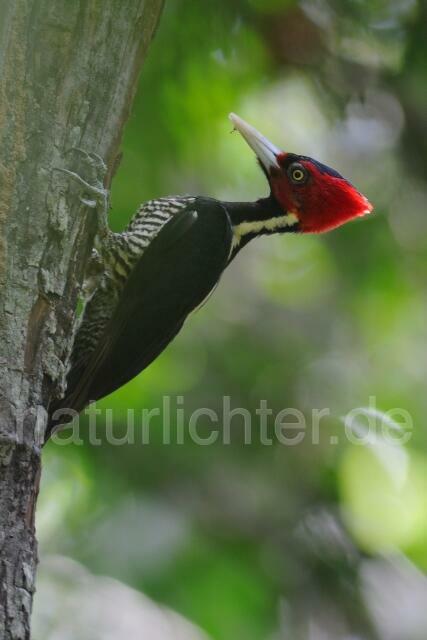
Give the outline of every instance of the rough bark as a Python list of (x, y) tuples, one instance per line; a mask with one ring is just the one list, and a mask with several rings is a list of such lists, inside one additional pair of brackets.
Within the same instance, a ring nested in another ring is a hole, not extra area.
[(79, 286), (92, 245), (96, 226), (94, 212), (80, 203), (80, 187), (51, 169), (56, 166), (84, 170), (78, 163), (78, 154), (65, 152), (74, 147), (96, 152), (106, 160), (111, 178), (123, 127), (132, 102), (138, 73), (161, 11), (162, 0), (71, 0), (0, 0), (0, 639), (5, 640), (22, 640), (30, 637), (29, 624), (37, 558), (34, 515), (40, 472), (40, 445), (43, 440), (47, 405), (63, 383), (64, 363), (69, 351)]

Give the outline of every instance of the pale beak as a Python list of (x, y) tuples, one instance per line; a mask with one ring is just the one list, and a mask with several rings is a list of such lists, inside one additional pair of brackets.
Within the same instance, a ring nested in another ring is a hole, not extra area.
[(245, 140), (255, 153), (267, 172), (269, 172), (273, 169), (280, 169), (280, 166), (276, 158), (283, 152), (253, 127), (235, 114), (230, 112), (229, 117), (233, 124), (235, 129), (242, 135)]

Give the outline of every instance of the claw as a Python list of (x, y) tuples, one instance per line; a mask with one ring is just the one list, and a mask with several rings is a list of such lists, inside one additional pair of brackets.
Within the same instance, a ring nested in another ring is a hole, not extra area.
[(105, 199), (107, 195), (107, 191), (106, 190), (93, 185), (87, 182), (79, 175), (75, 172), (62, 168), (58, 167), (54, 167), (53, 170), (58, 171), (64, 173), (69, 176), (76, 181), (83, 187), (88, 190), (88, 192), (93, 194), (99, 198)]
[(89, 207), (90, 208), (96, 208), (97, 204), (97, 201), (95, 200), (90, 200), (82, 197), (81, 199), (80, 197), (80, 202), (84, 205)]
[[(93, 209), (99, 209), (99, 224), (97, 236), (98, 240), (101, 244), (110, 232), (108, 226), (107, 217), (109, 206), (109, 191), (103, 187), (102, 178), (97, 178), (95, 184), (91, 184), (82, 178), (78, 173), (59, 167), (54, 167), (53, 170), (63, 173), (78, 183), (87, 193), (89, 197), (81, 196), (80, 200), (81, 203)], [(89, 153), (79, 148), (74, 148), (84, 155), (90, 162), (92, 170), (95, 169), (99, 175), (101, 168), (105, 175), (106, 166), (103, 160), (96, 154)]]
[(89, 152), (79, 147), (72, 147), (66, 151), (65, 154), (66, 155), (73, 151), (77, 151), (87, 158), (92, 162), (97, 165), (97, 168), (101, 170), (105, 173), (107, 170), (107, 166), (104, 160), (100, 155), (95, 152)]

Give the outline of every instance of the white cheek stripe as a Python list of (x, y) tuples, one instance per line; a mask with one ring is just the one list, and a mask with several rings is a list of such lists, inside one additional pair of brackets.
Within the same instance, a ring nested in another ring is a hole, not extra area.
[(292, 226), (296, 224), (299, 220), (296, 214), (292, 213), (288, 213), (284, 215), (264, 220), (248, 222), (243, 222), (233, 227), (233, 247), (238, 246), (240, 243), (243, 236), (253, 233), (259, 233), (263, 231), (273, 231)]

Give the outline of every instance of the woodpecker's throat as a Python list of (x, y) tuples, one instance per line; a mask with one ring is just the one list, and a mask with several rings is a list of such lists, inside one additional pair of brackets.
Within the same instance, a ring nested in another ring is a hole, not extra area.
[(233, 249), (239, 248), (242, 243), (245, 244), (251, 239), (261, 235), (276, 233), (294, 232), (298, 230), (299, 220), (296, 214), (292, 212), (284, 213), (272, 195), (267, 198), (261, 199), (255, 202), (245, 203), (228, 202), (224, 203), (231, 220), (233, 231)]

